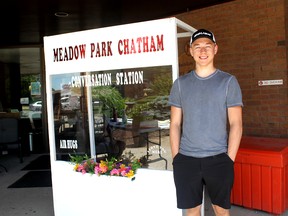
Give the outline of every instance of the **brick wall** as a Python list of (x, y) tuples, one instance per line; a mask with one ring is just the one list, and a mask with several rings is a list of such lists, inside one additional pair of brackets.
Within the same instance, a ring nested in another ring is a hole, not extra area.
[[(200, 28), (206, 28), (214, 32), (219, 49), (215, 62), (216, 67), (219, 68), (236, 76), (242, 89), (244, 105), (243, 112), (243, 117), (244, 135), (264, 136), (275, 137), (288, 137), (288, 99), (287, 76), (287, 47), (288, 43), (286, 38), (287, 24), (286, 12), (288, 3), (288, 0), (237, 0), (230, 2), (177, 15), (176, 17), (197, 29)], [(179, 40), (179, 54), (180, 74), (184, 74), (191, 70), (194, 66), (192, 58), (185, 52), (189, 38)], [(274, 80), (276, 79), (283, 79), (284, 85), (264, 86), (258, 86), (258, 81), (263, 80)]]

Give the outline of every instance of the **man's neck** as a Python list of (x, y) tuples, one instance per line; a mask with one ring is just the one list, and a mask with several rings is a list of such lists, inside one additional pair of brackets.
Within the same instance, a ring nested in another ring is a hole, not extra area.
[(213, 66), (209, 67), (196, 67), (195, 71), (198, 76), (201, 77), (207, 77), (214, 73), (216, 70), (217, 69)]

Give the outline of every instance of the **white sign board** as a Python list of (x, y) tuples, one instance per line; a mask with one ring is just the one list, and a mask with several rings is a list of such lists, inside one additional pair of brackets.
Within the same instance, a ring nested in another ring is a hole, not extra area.
[[(116, 77), (116, 84), (125, 85), (124, 75), (133, 73), (132, 79), (136, 77), (133, 69), (137, 68), (170, 66), (172, 70), (173, 80), (178, 76), (178, 35), (177, 31), (181, 29), (187, 32), (191, 34), (196, 29), (175, 18), (168, 18), (156, 20), (143, 22), (89, 30), (44, 37), (44, 43), (46, 74), (46, 79), (47, 107), (50, 147), (51, 155), (55, 155), (55, 128), (54, 123), (58, 120), (55, 116), (56, 112), (55, 93), (57, 89), (52, 84), (53, 76), (59, 75), (64, 76), (79, 73), (79, 75), (72, 76), (69, 87), (73, 88), (78, 87), (86, 87), (103, 85), (108, 83), (101, 81), (106, 74), (105, 71), (119, 70), (113, 77)], [(80, 96), (90, 97), (90, 93), (83, 90)], [(61, 99), (71, 93), (65, 93), (61, 88)], [(143, 73), (141, 69), (137, 74), (141, 78)], [(88, 116), (90, 118), (92, 115), (88, 109)], [(94, 129), (91, 125), (90, 135)], [(125, 82), (129, 85), (134, 82)], [(120, 69), (126, 69), (125, 73)], [(128, 75), (126, 80), (130, 81)], [(60, 84), (64, 83), (59, 79)], [(59, 132), (62, 127), (56, 130)], [(94, 137), (89, 137), (93, 141)], [(91, 147), (93, 146), (93, 142), (91, 142)], [(87, 105), (88, 108), (93, 106)]]
[(276, 80), (262, 80), (258, 81), (258, 86), (262, 86), (277, 85), (283, 85), (283, 79), (280, 79)]
[(166, 65), (171, 65), (175, 60), (175, 52), (177, 36), (176, 31), (176, 22), (174, 18), (160, 20), (143, 22), (134, 24), (130, 24), (83, 31), (47, 37), (44, 37), (46, 70), (48, 74), (55, 74), (71, 72), (75, 72), (108, 70), (122, 68), (127, 68)]
[[(73, 195), (69, 194), (72, 190), (69, 186), (66, 192), (61, 185), (71, 181), (68, 175), (57, 175), (57, 173), (63, 174), (64, 170), (70, 174), (77, 174), (73, 170), (61, 169), (61, 160), (71, 150), (77, 149), (82, 152), (88, 150), (86, 143), (90, 146), (90, 155), (95, 156), (95, 146), (98, 130), (95, 130), (107, 119), (99, 112), (103, 109), (98, 107), (96, 101), (101, 101), (99, 88), (115, 85), (124, 96), (141, 92), (138, 97), (132, 97), (136, 100), (146, 95), (152, 82), (158, 79), (155, 75), (168, 72), (174, 81), (178, 73), (178, 37), (182, 37), (191, 35), (196, 29), (175, 18), (157, 20), (130, 24), (44, 37), (44, 43), (46, 74), (47, 113), (53, 189), (53, 195), (55, 216), (70, 215), (79, 215), (78, 211), (83, 212), (82, 206), (86, 206), (87, 200), (82, 198), (77, 206), (70, 206), (69, 197), (83, 197), (93, 194), (100, 198), (99, 208), (87, 209), (88, 213), (93, 212), (97, 213), (108, 209), (100, 207), (106, 202), (102, 195), (111, 195), (108, 189), (115, 191), (108, 182), (99, 184), (91, 180), (90, 176), (78, 175), (77, 184), (84, 185), (88, 189), (78, 190), (73, 190)], [(164, 187), (165, 193), (158, 190), (167, 179), (159, 178), (159, 183), (151, 176), (149, 170), (147, 176), (156, 186), (155, 190), (146, 182), (146, 174), (142, 183), (140, 176), (137, 184), (142, 184), (135, 190), (127, 186), (131, 192), (120, 193), (122, 200), (131, 200), (131, 196), (146, 197), (141, 190), (146, 191), (153, 197), (159, 196), (158, 200), (165, 200), (165, 207), (160, 207), (156, 200), (156, 205), (149, 204), (146, 209), (150, 212), (165, 215), (173, 214), (179, 216), (182, 212), (176, 206), (173, 177), (169, 171), (167, 177), (171, 183), (168, 187)], [(141, 200), (133, 205), (137, 210), (142, 209), (144, 201)], [(119, 177), (115, 181), (122, 185), (123, 178)], [(119, 118), (113, 116), (116, 123)], [(56, 160), (56, 152), (60, 159)], [(181, 28), (181, 33), (176, 32)], [(133, 210), (131, 215), (136, 215)], [(167, 201), (171, 198), (171, 204)], [(170, 198), (166, 199), (168, 193)], [(106, 93), (105, 98), (109, 98)], [(107, 121), (111, 121), (110, 116)], [(159, 173), (161, 177), (165, 175)], [(102, 192), (101, 188), (106, 188)], [(98, 125), (98, 116), (100, 124)]]

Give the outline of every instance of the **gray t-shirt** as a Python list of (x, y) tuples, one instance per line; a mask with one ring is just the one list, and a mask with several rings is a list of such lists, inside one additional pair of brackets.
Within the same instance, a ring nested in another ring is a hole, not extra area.
[(198, 76), (195, 71), (193, 71), (176, 79), (172, 87), (169, 98), (169, 105), (181, 108), (183, 115), (183, 122), (181, 139), (179, 152), (184, 155), (196, 157), (205, 157), (227, 152), (227, 108), (235, 106), (243, 106), (241, 90), (237, 80), (234, 76), (230, 74), (217, 69), (214, 73), (207, 77), (203, 78)]

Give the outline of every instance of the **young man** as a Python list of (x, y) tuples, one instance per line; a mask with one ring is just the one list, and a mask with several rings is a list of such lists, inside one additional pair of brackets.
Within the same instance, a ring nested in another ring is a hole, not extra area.
[(218, 49), (215, 38), (212, 32), (204, 29), (200, 29), (193, 34), (190, 41), (190, 52), (195, 62), (195, 69), (189, 73), (178, 78), (174, 83), (170, 93), (169, 102), (171, 106), (170, 141), (173, 160), (173, 169), (177, 198), (177, 207), (181, 209), (186, 209), (186, 216), (200, 216), (203, 194), (203, 185), (205, 185), (212, 203), (213, 209), (217, 216), (229, 216), (230, 202), (230, 195), (234, 180), (234, 162), (239, 146), (242, 134), (242, 96), (240, 87), (235, 77), (214, 67), (214, 57), (217, 53)]

